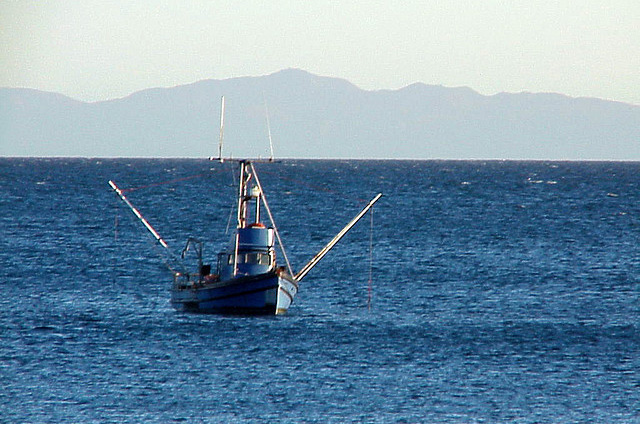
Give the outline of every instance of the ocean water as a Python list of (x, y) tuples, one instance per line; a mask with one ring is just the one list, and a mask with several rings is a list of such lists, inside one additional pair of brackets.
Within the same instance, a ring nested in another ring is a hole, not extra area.
[(195, 315), (174, 312), (169, 303), (170, 278), (161, 252), (140, 224), (107, 187), (109, 178), (131, 191), (128, 196), (177, 253), (192, 235), (205, 241), (205, 256), (212, 259), (223, 244), (235, 196), (231, 167), (201, 160), (4, 159), (0, 164), (0, 422), (152, 422), (431, 423), (450, 422), (483, 423), (640, 422), (640, 163), (605, 163), (441, 161), (288, 161), (258, 165), (259, 174), (294, 268), (300, 268), (377, 192), (385, 193), (371, 216), (366, 216), (305, 279), (288, 315), (275, 317)]

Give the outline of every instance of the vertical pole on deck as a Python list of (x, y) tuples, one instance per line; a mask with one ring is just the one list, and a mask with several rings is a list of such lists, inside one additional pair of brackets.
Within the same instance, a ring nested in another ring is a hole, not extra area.
[(237, 274), (238, 266), (239, 235), (239, 229), (244, 228), (244, 203), (246, 192), (246, 181), (245, 179), (246, 165), (244, 161), (240, 161), (240, 172), (239, 181), (238, 198), (237, 221), (237, 227), (235, 237), (235, 241), (233, 263), (233, 274), (234, 278)]

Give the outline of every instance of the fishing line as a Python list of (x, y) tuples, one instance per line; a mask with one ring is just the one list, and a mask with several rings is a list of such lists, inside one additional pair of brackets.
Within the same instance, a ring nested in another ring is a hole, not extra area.
[(374, 208), (372, 207), (370, 211), (370, 225), (369, 248), (369, 269), (368, 292), (368, 296), (367, 305), (369, 312), (371, 309), (371, 305), (373, 292), (372, 283), (373, 259), (373, 241), (374, 219)]
[(118, 262), (117, 258), (119, 255), (118, 243), (119, 239), (119, 206), (117, 198), (116, 198), (113, 204), (114, 210), (114, 248), (111, 259), (112, 265), (112, 284), (116, 285), (115, 284), (116, 280), (116, 275), (118, 271)]
[(115, 206), (114, 219), (114, 243), (117, 247), (118, 242), (119, 220), (119, 206), (116, 202), (114, 205)]

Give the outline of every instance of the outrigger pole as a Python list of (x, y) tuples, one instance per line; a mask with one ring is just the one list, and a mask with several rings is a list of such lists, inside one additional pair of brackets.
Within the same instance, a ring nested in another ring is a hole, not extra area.
[(367, 212), (382, 196), (382, 193), (378, 193), (365, 207), (321, 250), (315, 255), (293, 278), (298, 282), (304, 278), (307, 274), (340, 240)]
[(126, 197), (113, 181), (109, 180), (109, 184), (111, 187), (118, 195), (121, 199), (131, 210), (136, 216), (144, 225), (150, 233), (151, 233), (161, 246), (168, 250), (170, 249), (167, 244), (160, 236), (156, 231), (142, 215), (133, 205)]

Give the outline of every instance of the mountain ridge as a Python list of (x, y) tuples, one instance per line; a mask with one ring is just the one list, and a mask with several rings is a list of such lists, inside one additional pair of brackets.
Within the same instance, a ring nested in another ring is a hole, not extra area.
[(0, 156), (174, 157), (207, 157), (217, 152), (220, 97), (226, 96), (225, 137), (228, 155), (254, 157), (268, 154), (265, 99), (277, 156), (295, 158), (480, 159), (623, 160), (640, 160), (640, 106), (589, 97), (572, 97), (556, 93), (502, 93), (486, 96), (468, 87), (447, 87), (415, 83), (396, 90), (364, 90), (344, 79), (318, 76), (303, 70), (289, 68), (266, 76), (203, 80), (183, 85), (145, 89), (121, 98), (94, 102), (83, 102), (61, 94), (31, 89), (0, 88)]

